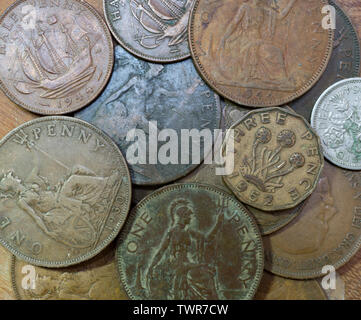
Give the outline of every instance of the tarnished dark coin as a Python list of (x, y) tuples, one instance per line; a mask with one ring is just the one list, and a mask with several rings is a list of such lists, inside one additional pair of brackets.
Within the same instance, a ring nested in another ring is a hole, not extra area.
[(189, 28), (190, 50), (196, 66), (203, 77), (219, 94), (241, 105), (256, 107), (277, 106), (287, 103), (301, 96), (313, 86), (322, 74), (326, 67), (332, 52), (333, 36), (333, 29), (323, 29), (322, 22), (325, 17), (322, 13), (322, 8), (328, 4), (328, 0), (312, 0), (306, 1), (300, 0), (278, 1), (252, 0), (196, 0), (190, 17)]
[(190, 56), (187, 30), (189, 17), (194, 0), (103, 0), (104, 12), (109, 27), (113, 35), (120, 44), (131, 53), (141, 58), (154, 62), (173, 62), (185, 59)]
[(330, 161), (336, 165), (343, 168), (353, 170), (361, 170), (361, 82), (361, 78), (350, 78), (338, 82), (327, 89), (318, 99), (312, 112), (311, 119), (311, 124), (321, 139), (324, 156)]
[(133, 299), (178, 299), (183, 300), (202, 299), (251, 299), (256, 291), (262, 276), (263, 268), (263, 251), (261, 237), (255, 222), (239, 202), (223, 191), (214, 187), (200, 184), (175, 184), (160, 189), (145, 198), (132, 210), (124, 228), (121, 233), (117, 251), (118, 266), (122, 282), (129, 297)]
[(113, 46), (111, 36), (104, 21), (94, 8), (84, 1), (72, 0), (18, 0), (6, 10), (0, 19), (0, 65), (4, 66), (0, 71), (0, 87), (10, 99), (22, 107), (36, 113), (49, 115), (69, 113), (79, 109), (90, 103), (102, 90), (106, 84), (112, 71), (114, 57)]
[[(302, 203), (291, 209), (265, 212), (245, 204), (246, 209), (252, 214), (256, 220), (262, 235), (269, 234), (278, 230), (286, 225), (296, 217), (300, 212), (305, 202)], [(211, 164), (207, 164), (203, 163), (188, 175), (176, 181), (179, 183), (190, 183), (192, 182), (212, 185), (222, 189), (228, 193), (232, 194), (231, 190), (226, 185), (223, 180), (221, 175), (216, 175), (216, 168), (221, 167), (214, 162)], [(226, 132), (226, 129), (228, 129), (245, 115), (250, 110), (244, 107), (234, 105), (231, 101), (222, 101), (221, 98), (222, 112), (221, 128)], [(134, 186), (132, 194), (133, 205), (139, 203), (143, 198), (156, 190), (156, 188), (140, 186)], [(219, 150), (215, 150), (214, 154), (220, 152)]]
[(261, 283), (257, 292), (255, 296), (255, 300), (327, 300), (327, 296), (320, 285), (316, 280), (296, 280), (288, 279), (271, 274), (264, 271)]
[[(324, 163), (319, 139), (304, 118), (286, 109), (276, 108), (268, 108), (250, 112), (239, 121), (232, 126), (233, 134), (228, 135), (225, 140), (222, 151), (227, 160), (234, 165), (233, 173), (223, 177), (226, 184), (241, 201), (256, 208), (266, 211), (273, 211), (294, 208), (309, 196), (316, 187)], [(234, 142), (234, 151), (228, 154), (227, 147), (233, 148), (232, 141)]]
[[(135, 146), (135, 142), (127, 140), (132, 129), (141, 130), (144, 134), (145, 144), (139, 152), (145, 151), (146, 155), (144, 163), (138, 162), (129, 165), (133, 183), (140, 185), (158, 185), (173, 181), (185, 175), (199, 165), (204, 157), (211, 150), (211, 144), (206, 147), (203, 138), (198, 142), (194, 139), (186, 138), (191, 148), (187, 149), (189, 159), (184, 163), (182, 159), (185, 153), (182, 143), (186, 140), (180, 131), (196, 129), (200, 130), (209, 129), (213, 135), (215, 129), (219, 128), (221, 114), (219, 98), (202, 80), (198, 75), (191, 60), (187, 60), (174, 64), (164, 65), (148, 63), (133, 56), (118, 45), (115, 49), (116, 56), (114, 72), (106, 89), (98, 99), (87, 108), (78, 112), (75, 116), (91, 123), (105, 131), (118, 144), (124, 155)], [(168, 157), (164, 162), (159, 161), (161, 154), (165, 154), (164, 150), (171, 145), (178, 154), (173, 164)], [(166, 139), (156, 142), (163, 129), (170, 129), (177, 141)], [(198, 163), (193, 162), (193, 154), (197, 151), (201, 151)], [(156, 159), (152, 162), (155, 154)]]
[[(126, 300), (127, 296), (118, 279), (117, 269), (115, 261), (115, 245), (110, 245), (101, 253), (92, 259), (79, 265), (66, 268), (54, 269), (30, 266), (25, 262), (13, 257), (11, 265), (11, 274), (13, 289), (16, 295), (17, 299), (26, 300)], [(34, 276), (34, 282), (25, 282), (26, 286), (24, 286), (24, 274), (23, 270)], [(34, 267), (34, 271), (30, 270)]]
[(346, 78), (357, 77), (360, 71), (360, 47), (357, 32), (349, 18), (337, 4), (330, 0), (330, 5), (334, 6), (336, 10), (336, 28), (334, 38), (333, 51), (330, 60), (324, 73), (315, 85), (305, 94), (298, 99), (290, 103), (291, 108), (306, 118), (306, 120), (310, 121), (312, 110), (321, 93), (325, 91), (331, 85), (338, 81)]
[(12, 131), (0, 141), (0, 168), (2, 173), (0, 177), (0, 243), (20, 259), (35, 265), (49, 267), (62, 267), (76, 264), (93, 257), (106, 247), (117, 235), (125, 220), (130, 206), (131, 194), (131, 182), (126, 163), (120, 151), (110, 138), (98, 129), (83, 121), (67, 117), (44, 117), (25, 123)]
[(308, 200), (299, 216), (283, 229), (269, 236), (264, 237), (265, 255), (265, 269), (281, 276), (298, 279), (315, 278), (323, 276), (322, 267), (330, 265), (337, 269), (349, 261), (359, 248), (361, 244), (361, 173), (342, 170), (325, 161), (325, 166), (317, 187)]

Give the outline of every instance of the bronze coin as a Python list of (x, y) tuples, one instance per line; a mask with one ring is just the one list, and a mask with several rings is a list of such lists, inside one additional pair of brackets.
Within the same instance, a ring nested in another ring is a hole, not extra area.
[(296, 279), (314, 278), (323, 276), (322, 268), (327, 265), (331, 265), (337, 269), (349, 261), (359, 248), (361, 244), (361, 200), (360, 196), (361, 188), (361, 172), (355, 172), (342, 170), (326, 162), (324, 169), (316, 189), (310, 197), (299, 216), (283, 229), (269, 236), (263, 238), (265, 247), (265, 269), (275, 274)]
[(350, 19), (336, 3), (330, 0), (330, 4), (336, 9), (336, 27), (334, 35), (334, 41), (332, 55), (325, 71), (315, 85), (305, 94), (291, 103), (290, 104), (291, 108), (304, 117), (309, 122), (311, 118), (311, 113), (314, 106), (321, 93), (325, 91), (330, 86), (340, 80), (359, 76), (360, 68), (360, 45), (357, 33), (357, 30), (353, 25)]
[(252, 0), (196, 0), (191, 15), (189, 25), (189, 34), (191, 54), (196, 66), (203, 77), (219, 94), (235, 102), (245, 106), (258, 107), (277, 106), (285, 104), (301, 96), (311, 88), (323, 73), (331, 56), (333, 41), (333, 29), (323, 29), (322, 22), (325, 17), (322, 13), (322, 8), (328, 4), (328, 0), (312, 0), (306, 1), (300, 0), (278, 1)]
[[(54, 269), (32, 266), (23, 261), (19, 260), (13, 255), (11, 266), (11, 275), (13, 288), (17, 299), (26, 300), (126, 300), (127, 296), (120, 284), (120, 280), (118, 280), (117, 269), (115, 261), (115, 245), (110, 245), (101, 253), (92, 259), (79, 265), (66, 268)], [(24, 279), (25, 274), (30, 275), (33, 271), (34, 282), (32, 284), (30, 277), (27, 283)]]
[(161, 188), (144, 199), (132, 210), (124, 228), (121, 233), (117, 251), (118, 268), (122, 282), (129, 297), (133, 299), (177, 299), (182, 300), (251, 299), (256, 291), (262, 276), (263, 268), (263, 252), (261, 236), (254, 220), (234, 197), (212, 186), (186, 183), (188, 184), (176, 184)]
[(187, 30), (189, 17), (194, 0), (103, 0), (104, 12), (107, 23), (113, 35), (120, 45), (133, 54), (140, 58), (153, 62), (159, 62), (163, 63), (179, 61), (189, 57), (190, 55)]
[[(210, 130), (213, 139), (215, 129), (219, 128), (221, 114), (219, 98), (201, 79), (190, 59), (181, 62), (165, 65), (150, 63), (136, 58), (120, 46), (115, 46), (115, 66), (111, 79), (102, 94), (91, 104), (79, 112), (74, 116), (93, 124), (108, 134), (118, 146), (123, 154), (127, 155), (128, 164), (133, 183), (137, 185), (160, 185), (168, 183), (184, 176), (197, 167), (212, 148), (212, 143), (207, 143), (200, 135), (197, 143), (196, 134), (183, 139), (183, 132)], [(195, 161), (193, 156), (199, 151), (199, 158)], [(189, 144), (188, 148), (182, 145), (187, 139)], [(133, 129), (137, 137), (130, 138)], [(144, 141), (144, 147), (135, 147), (142, 144), (138, 140)], [(188, 157), (185, 162), (182, 157), (188, 153)], [(133, 154), (136, 161), (131, 161)], [(174, 157), (174, 148), (177, 153)], [(144, 152), (144, 160), (141, 155)]]
[(267, 272), (264, 272), (259, 288), (255, 296), (254, 300), (327, 300), (327, 296), (320, 285), (316, 280), (296, 280), (288, 279), (271, 274)]
[(117, 235), (127, 216), (131, 199), (131, 180), (125, 160), (114, 142), (100, 130), (83, 121), (68, 117), (45, 117), (30, 121), (13, 130), (0, 141), (0, 235), (0, 243), (20, 259), (35, 265), (49, 267), (62, 267), (76, 264), (91, 258), (105, 248)]
[(110, 33), (104, 21), (94, 8), (84, 1), (72, 0), (18, 0), (6, 10), (0, 19), (0, 63), (3, 67), (0, 71), (0, 87), (11, 100), (22, 107), (36, 113), (50, 115), (70, 113), (85, 106), (98, 96), (106, 84), (112, 72), (114, 56), (113, 45)]
[(223, 177), (226, 184), (239, 200), (253, 207), (266, 211), (273, 211), (294, 208), (309, 196), (316, 187), (324, 162), (320, 145), (320, 140), (303, 117), (285, 109), (277, 108), (268, 108), (251, 111), (239, 121), (231, 127), (231, 134), (226, 137), (222, 151), (228, 162), (234, 164), (233, 173)]

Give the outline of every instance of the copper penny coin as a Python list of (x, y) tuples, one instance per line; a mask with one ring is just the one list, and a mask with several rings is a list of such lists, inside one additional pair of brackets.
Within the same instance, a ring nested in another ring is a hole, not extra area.
[(45, 117), (30, 121), (13, 130), (0, 141), (0, 243), (20, 259), (35, 265), (49, 267), (62, 267), (76, 264), (91, 258), (104, 249), (117, 235), (127, 216), (131, 200), (131, 180), (125, 160), (114, 142), (100, 130), (83, 121), (68, 117)]
[(323, 276), (322, 267), (330, 265), (337, 269), (349, 261), (359, 248), (361, 244), (361, 201), (360, 197), (361, 187), (360, 181), (361, 173), (343, 170), (326, 162), (323, 172), (316, 189), (311, 195), (299, 216), (283, 229), (269, 236), (264, 237), (265, 255), (265, 269), (281, 276), (297, 279), (317, 278)]
[(226, 184), (240, 201), (264, 211), (271, 211), (289, 209), (295, 207), (308, 197), (316, 187), (324, 162), (320, 145), (320, 140), (303, 117), (285, 109), (277, 108), (264, 108), (266, 109), (255, 110), (250, 112), (231, 127), (232, 131), (226, 138), (222, 150), (226, 160), (234, 164), (233, 172), (223, 177)]
[(305, 94), (291, 103), (290, 104), (291, 108), (310, 121), (312, 111), (321, 93), (325, 91), (330, 86), (336, 82), (343, 79), (359, 76), (360, 70), (360, 45), (357, 33), (357, 30), (350, 19), (336, 3), (330, 0), (330, 4), (336, 9), (336, 28), (334, 34), (334, 41), (332, 55), (325, 71), (317, 83)]
[[(162, 185), (178, 179), (184, 176), (197, 167), (212, 148), (212, 143), (208, 143), (200, 135), (203, 130), (210, 131), (213, 140), (215, 130), (219, 128), (221, 114), (219, 96), (202, 81), (190, 59), (176, 63), (166, 65), (150, 63), (136, 58), (120, 46), (115, 46), (115, 64), (113, 73), (110, 80), (102, 94), (92, 104), (80, 111), (75, 113), (75, 117), (79, 118), (93, 124), (108, 134), (126, 156), (133, 183), (137, 185)], [(189, 137), (185, 137), (184, 132), (190, 132)], [(182, 160), (186, 154), (189, 159)], [(188, 141), (189, 147), (183, 145)], [(196, 129), (199, 133), (198, 141)], [(198, 153), (198, 159), (194, 157)], [(134, 156), (134, 161), (130, 160)]]
[(18, 0), (6, 10), (0, 19), (0, 63), (3, 67), (0, 71), (0, 87), (9, 98), (20, 106), (38, 114), (50, 115), (70, 113), (85, 106), (98, 96), (106, 84), (112, 72), (114, 54), (111, 36), (104, 21), (94, 8), (84, 1), (72, 0)]
[(194, 0), (103, 0), (104, 12), (108, 26), (119, 44), (133, 54), (140, 58), (153, 62), (160, 62), (164, 63), (182, 60), (190, 56), (187, 30), (189, 17)]
[[(126, 300), (127, 296), (118, 279), (117, 269), (115, 261), (115, 245), (110, 245), (101, 253), (92, 259), (76, 266), (66, 268), (52, 269), (28, 265), (25, 261), (18, 260), (14, 255), (11, 264), (11, 270), (12, 286), (17, 298), (21, 300)], [(34, 276), (34, 282), (27, 281), (24, 287), (24, 275), (23, 270)]]
[(262, 276), (263, 268), (263, 250), (261, 237), (254, 219), (234, 197), (212, 186), (189, 183), (185, 184), (176, 184), (161, 188), (144, 199), (133, 209), (120, 236), (117, 252), (118, 268), (122, 282), (129, 297), (133, 299), (178, 299), (182, 300), (251, 299), (256, 291)]
[(299, 0), (279, 1), (257, 0), (196, 0), (191, 15), (189, 25), (189, 36), (191, 53), (196, 66), (203, 77), (219, 94), (239, 104), (254, 107), (263, 107), (283, 105), (301, 96), (311, 88), (323, 73), (331, 56), (333, 41), (333, 29), (323, 29), (322, 23), (325, 17), (322, 11), (323, 7), (328, 4), (328, 0), (313, 0), (307, 1)]
[(326, 295), (321, 286), (316, 280), (296, 280), (288, 279), (271, 274), (267, 272), (264, 272), (259, 288), (255, 296), (254, 300), (328, 300)]

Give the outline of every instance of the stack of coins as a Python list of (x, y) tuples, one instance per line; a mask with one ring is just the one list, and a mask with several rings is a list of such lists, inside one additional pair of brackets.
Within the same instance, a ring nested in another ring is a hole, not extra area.
[[(208, 300), (278, 299), (288, 300), (361, 299), (359, 247), (361, 243), (361, 104), (360, 46), (356, 29), (340, 4), (325, 0), (98, 0), (5, 0), (0, 6), (0, 87), (6, 96), (1, 96), (0, 187), (0, 299), (97, 300), (111, 299)], [(350, 1), (342, 0), (347, 9)]]

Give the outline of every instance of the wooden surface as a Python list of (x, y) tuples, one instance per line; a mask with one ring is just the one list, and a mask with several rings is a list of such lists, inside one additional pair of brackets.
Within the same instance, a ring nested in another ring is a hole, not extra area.
[[(21, 124), (37, 117), (36, 115), (24, 110), (13, 103), (0, 91), (0, 138), (7, 134), (7, 133)], [(346, 298), (361, 298), (359, 291), (361, 288), (361, 252), (353, 259), (352, 263), (343, 270), (343, 274), (347, 272), (350, 276), (345, 278), (346, 294)], [(9, 263), (10, 255), (0, 247), (0, 299), (10, 299), (14, 297), (12, 292), (9, 274)], [(360, 39), (361, 37), (361, 0), (339, 0), (338, 3), (342, 6), (345, 11), (351, 18), (358, 32)], [(12, 4), (15, 0), (0, 0), (0, 14), (2, 14), (8, 6)], [(102, 4), (102, 0), (87, 0), (92, 5), (103, 15)], [(348, 288), (352, 289), (352, 294), (347, 295)]]

